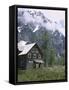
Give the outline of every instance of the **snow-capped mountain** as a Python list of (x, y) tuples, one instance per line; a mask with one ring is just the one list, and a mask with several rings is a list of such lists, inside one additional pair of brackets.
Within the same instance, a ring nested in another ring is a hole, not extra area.
[[(48, 30), (50, 30), (54, 32), (56, 29), (61, 33), (64, 35), (65, 35), (65, 29), (64, 31), (65, 27), (64, 29), (64, 24), (63, 20), (57, 21), (58, 20), (53, 20), (49, 19), (47, 15), (41, 11), (36, 10), (38, 11), (34, 10), (30, 9), (32, 10), (29, 9), (25, 10), (24, 8), (21, 12), (19, 9), (18, 16), (18, 24), (22, 26), (23, 24), (28, 25), (26, 24), (30, 23), (34, 24), (34, 28), (32, 28), (33, 32), (37, 31), (39, 27), (39, 26), (43, 26), (44, 27)], [(31, 27), (30, 26), (30, 28), (31, 28)]]
[(42, 13), (44, 12), (37, 10), (37, 12), (34, 8), (34, 10), (27, 9), (29, 10), (21, 9), (23, 10), (19, 10), (18, 13), (18, 42), (22, 40), (27, 41), (30, 43), (36, 42), (38, 45), (42, 47), (42, 45), (46, 42), (43, 38), (44, 35), (45, 37), (45, 33), (48, 33), (49, 35), (50, 40), (49, 38), (50, 42), (50, 47), (54, 47), (55, 48), (58, 55), (60, 55), (64, 52), (65, 48), (65, 29), (64, 31), (65, 27), (63, 21), (61, 20), (58, 22), (57, 20), (53, 20), (49, 18), (47, 18), (49, 17), (44, 14), (46, 13)]

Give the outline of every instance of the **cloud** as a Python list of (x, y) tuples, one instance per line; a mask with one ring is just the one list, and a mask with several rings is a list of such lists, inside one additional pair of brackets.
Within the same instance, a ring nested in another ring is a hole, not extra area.
[(26, 23), (33, 21), (34, 23), (34, 20), (32, 16), (27, 12), (25, 11), (23, 15), (24, 18)]
[[(24, 8), (19, 8), (18, 11), (24, 11), (23, 17), (22, 17), (23, 19), (22, 20), (24, 20), (24, 23), (34, 22), (33, 23), (41, 24), (42, 26), (46, 27), (46, 29), (55, 31), (57, 29), (58, 31), (61, 32), (63, 35), (65, 35), (65, 11), (61, 11), (61, 10), (41, 10), (41, 9), (24, 9)], [(38, 16), (36, 15), (34, 16), (34, 18), (32, 17), (32, 15), (30, 15), (28, 12), (29, 10), (32, 13), (40, 11), (41, 13), (43, 13), (46, 18), (46, 19), (48, 18), (50, 21), (47, 21), (47, 23), (44, 23), (43, 20), (41, 16)], [(36, 26), (35, 31), (38, 29), (38, 26)], [(50, 22), (51, 21), (51, 22)]]
[(64, 28), (58, 24), (56, 28), (56, 29), (60, 32), (65, 36), (65, 28)]

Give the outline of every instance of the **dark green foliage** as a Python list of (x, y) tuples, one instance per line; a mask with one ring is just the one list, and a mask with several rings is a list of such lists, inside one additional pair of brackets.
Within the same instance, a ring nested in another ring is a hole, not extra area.
[(49, 52), (49, 45), (48, 47), (49, 42), (49, 38), (48, 33), (45, 33), (42, 37), (42, 38), (44, 42), (42, 46), (43, 52), (44, 57), (43, 55), (43, 57), (45, 64), (45, 66), (48, 66)]
[(55, 50), (53, 49), (50, 50), (50, 55), (49, 66), (51, 66), (55, 65), (56, 59), (56, 57)]
[(61, 65), (65, 65), (65, 59), (62, 55), (60, 58), (59, 64)]
[(52, 34), (50, 32), (46, 32), (43, 36), (42, 38), (44, 42), (44, 44), (42, 46), (44, 58), (43, 58), (45, 62), (45, 66), (51, 66), (55, 64), (56, 54), (54, 47), (53, 49), (52, 40)]
[(61, 57), (62, 65), (65, 65), (65, 50)]

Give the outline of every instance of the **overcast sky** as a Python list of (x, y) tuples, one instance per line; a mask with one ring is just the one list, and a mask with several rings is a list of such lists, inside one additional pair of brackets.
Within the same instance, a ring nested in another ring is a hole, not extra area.
[[(24, 17), (26, 22), (29, 22), (32, 21), (35, 22), (36, 21), (37, 23), (41, 23), (42, 25), (45, 26), (47, 29), (49, 29), (49, 30), (52, 29), (54, 32), (56, 29), (58, 29), (60, 33), (61, 32), (65, 36), (65, 11), (61, 11), (61, 10), (46, 10), (47, 9), (43, 10), (43, 9), (41, 10), (41, 9), (26, 9), (26, 8), (24, 9), (24, 8), (18, 8), (19, 13), (20, 11), (25, 11), (24, 13)], [(50, 19), (52, 21), (52, 23), (49, 22), (47, 24), (45, 24), (42, 22), (42, 18), (40, 16), (38, 16), (33, 19), (31, 15), (29, 15), (29, 13), (25, 12), (29, 10), (31, 11), (32, 14), (34, 11), (38, 12), (38, 11), (41, 11), (47, 19), (47, 18)], [(56, 22), (56, 23), (53, 22)], [(56, 24), (57, 23), (57, 24)]]

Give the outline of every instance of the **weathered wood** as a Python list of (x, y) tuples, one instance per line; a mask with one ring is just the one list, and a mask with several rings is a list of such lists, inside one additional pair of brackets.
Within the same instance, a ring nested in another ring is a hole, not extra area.
[(37, 65), (39, 69), (41, 66), (41, 64), (43, 64), (42, 56), (43, 58), (43, 56), (41, 51), (39, 47), (37, 46), (39, 45), (35, 45), (35, 47), (34, 45), (32, 49), (31, 47), (31, 50), (25, 55), (20, 55), (18, 61), (18, 68), (25, 69), (33, 68), (37, 68)]

